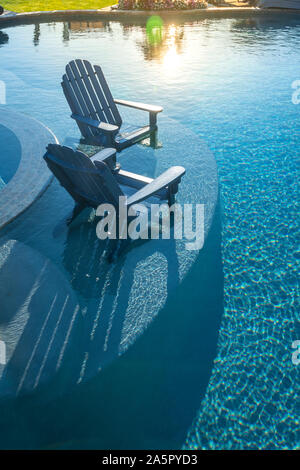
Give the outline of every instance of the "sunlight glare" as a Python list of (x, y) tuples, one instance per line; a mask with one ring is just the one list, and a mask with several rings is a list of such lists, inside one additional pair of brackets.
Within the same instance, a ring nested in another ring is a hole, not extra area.
[(179, 63), (179, 56), (177, 52), (176, 41), (176, 27), (173, 25), (171, 25), (168, 30), (167, 37), (168, 35), (168, 49), (163, 59), (163, 63), (164, 67), (170, 69), (174, 69)]

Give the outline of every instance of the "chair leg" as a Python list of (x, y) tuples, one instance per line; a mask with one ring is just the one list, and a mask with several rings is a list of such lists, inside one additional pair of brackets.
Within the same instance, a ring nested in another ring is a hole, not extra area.
[(176, 184), (169, 185), (168, 190), (168, 202), (169, 206), (173, 205), (175, 202), (175, 196), (178, 191), (178, 184), (174, 183)]
[(106, 145), (104, 146), (109, 147), (110, 147), (114, 148), (116, 144), (115, 143), (115, 134), (111, 133), (105, 135), (105, 141)]
[(158, 134), (157, 130), (155, 130), (150, 133), (150, 146), (154, 149), (158, 148), (157, 147), (158, 141)]
[(175, 203), (175, 196), (173, 192), (171, 192), (173, 191), (169, 189), (168, 200), (168, 205), (171, 206)]
[(151, 113), (150, 111), (149, 116), (149, 125), (152, 130), (158, 129), (157, 128), (157, 113)]
[(87, 206), (83, 204), (76, 204), (74, 208), (71, 216), (67, 221), (67, 225), (69, 226), (75, 219)]

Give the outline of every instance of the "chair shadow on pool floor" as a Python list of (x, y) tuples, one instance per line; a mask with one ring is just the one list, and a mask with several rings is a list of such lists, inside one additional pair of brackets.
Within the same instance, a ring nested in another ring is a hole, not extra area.
[[(157, 305), (164, 302), (164, 298), (179, 285), (179, 267), (175, 240), (140, 240), (133, 242), (124, 241), (117, 259), (110, 264), (107, 260), (107, 254), (114, 249), (115, 242), (100, 242), (96, 235), (95, 224), (87, 223), (69, 231), (64, 253), (63, 262), (66, 269), (70, 274), (72, 287), (80, 299), (81, 309), (83, 316), (83, 345), (86, 361), (80, 365), (81, 369), (76, 371), (76, 375), (82, 380), (95, 376), (98, 371), (114, 360), (126, 350), (143, 333), (159, 312)], [(154, 296), (161, 294), (161, 301)], [(159, 284), (164, 284), (164, 290)]]
[[(210, 376), (216, 351), (219, 326), (223, 310), (223, 278), (221, 256), (221, 234), (218, 208), (206, 244), (183, 282), (170, 292), (164, 306), (143, 332), (124, 353), (101, 369), (106, 362), (105, 357), (117, 356), (124, 319), (122, 315), (124, 303), (128, 302), (129, 291), (118, 292), (118, 305), (115, 309), (117, 323), (94, 329), (94, 345), (101, 345), (108, 329), (110, 334), (106, 350), (99, 355), (93, 345), (88, 355), (94, 359), (82, 369), (82, 355), (80, 351), (95, 326), (88, 315), (95, 314), (95, 302), (100, 303), (93, 280), (99, 269), (98, 263), (92, 262), (90, 256), (87, 268), (88, 275), (85, 279), (74, 272), (74, 245), (70, 231), (64, 254), (64, 265), (72, 275), (71, 284), (80, 294), (82, 306), (87, 298), (92, 299), (85, 312), (85, 319), (90, 322), (83, 336), (77, 332), (78, 349), (73, 359), (74, 346), (66, 352), (63, 363), (57, 378), (32, 394), (2, 401), (0, 424), (7, 432), (1, 438), (2, 448), (46, 448), (152, 449), (181, 448), (203, 398)], [(61, 397), (52, 393), (57, 387), (59, 381), (73, 380), (84, 371), (89, 379), (67, 390), (62, 387)], [(109, 284), (116, 285), (121, 269), (114, 271), (115, 281), (108, 282), (108, 296), (116, 299), (116, 292)], [(169, 255), (168, 277), (173, 278), (177, 268)], [(86, 260), (87, 252), (83, 252), (82, 260)], [(85, 247), (89, 251), (91, 246), (86, 243)]]
[[(220, 218), (218, 209), (205, 246), (187, 277), (169, 297), (163, 309), (145, 332), (125, 354), (95, 378), (83, 385), (67, 400), (63, 398), (54, 403), (52, 411), (56, 413), (63, 412), (65, 416), (72, 416), (69, 424), (65, 423), (58, 427), (56, 437), (57, 447), (68, 448), (104, 448), (116, 449), (181, 448), (188, 430), (199, 408), (208, 383), (216, 351), (219, 325), (223, 311), (223, 278), (221, 257)], [(172, 274), (175, 268), (172, 264), (169, 268)], [(77, 414), (70, 411), (77, 409), (81, 411)]]

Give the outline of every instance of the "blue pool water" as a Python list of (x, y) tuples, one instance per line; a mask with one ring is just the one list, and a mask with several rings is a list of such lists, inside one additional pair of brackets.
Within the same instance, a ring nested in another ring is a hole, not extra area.
[(20, 162), (21, 154), (21, 146), (19, 140), (11, 130), (4, 126), (0, 124), (0, 148), (2, 149), (0, 157), (0, 189), (5, 186), (8, 182), (13, 176), (16, 172)]
[[(0, 267), (6, 283), (16, 278), (19, 293), (14, 307), (22, 324), (18, 334), (26, 345), (26, 329), (35, 324), (37, 367), (28, 351), (28, 369), (19, 371), (17, 386), (8, 372), (0, 403), (1, 440), (4, 447), (107, 448), (294, 448), (299, 446), (299, 367), (292, 363), (292, 342), (300, 337), (297, 275), (299, 254), (298, 211), (299, 106), (292, 103), (292, 83), (299, 78), (300, 15), (293, 13), (250, 13), (243, 18), (166, 20), (158, 43), (146, 31), (146, 19), (130, 23), (73, 21), (21, 26), (3, 30), (8, 37), (0, 51), (0, 80), (6, 83), (7, 105), (43, 121), (63, 142), (78, 135), (59, 85), (65, 64), (78, 56), (102, 65), (115, 97), (162, 104), (167, 118), (161, 118), (160, 133), (163, 149), (153, 152), (147, 147), (137, 146), (120, 157), (128, 168), (152, 175), (173, 162), (190, 168), (181, 194), (192, 202), (201, 192), (200, 163), (208, 158), (210, 174), (214, 174), (210, 151), (219, 165), (220, 199), (205, 247), (201, 252), (187, 257), (183, 250), (168, 246), (166, 255), (161, 248), (148, 245), (130, 254), (113, 269), (103, 264), (101, 246), (96, 242), (93, 222), (82, 223), (67, 233), (61, 223), (72, 207), (72, 202), (56, 183), (22, 216), (2, 232)], [(8, 393), (26, 385), (31, 394), (11, 399)], [(11, 349), (17, 370), (19, 343), (11, 340)], [(19, 277), (17, 260), (31, 273), (25, 285), (21, 270)], [(8, 314), (0, 324), (0, 337), (10, 319)], [(39, 341), (39, 330), (49, 335), (45, 344)], [(36, 325), (41, 304), (41, 326)], [(49, 346), (58, 344), (58, 353)]]

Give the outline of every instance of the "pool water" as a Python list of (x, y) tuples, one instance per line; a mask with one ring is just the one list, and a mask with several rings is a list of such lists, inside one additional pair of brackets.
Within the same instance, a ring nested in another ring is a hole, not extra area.
[(13, 132), (4, 126), (0, 124), (0, 147), (2, 150), (0, 154), (0, 189), (6, 185), (16, 172), (20, 162), (21, 156), (21, 147), (20, 143), (18, 139)]
[[(200, 162), (205, 143), (217, 160), (220, 185), (220, 201), (205, 248), (186, 263), (183, 258), (180, 282), (173, 288), (155, 281), (168, 268), (159, 250), (144, 254), (137, 261), (132, 254), (127, 258), (128, 267), (120, 269), (101, 280), (101, 291), (95, 285), (103, 267), (94, 263), (95, 253), (101, 260), (101, 251), (88, 224), (80, 225), (67, 234), (56, 225), (72, 207), (71, 201), (55, 182), (29, 211), (2, 232), (1, 246), (22, 254), (26, 263), (34, 259), (32, 277), (42, 269), (41, 287), (51, 279), (50, 292), (56, 293), (59, 279), (61, 299), (55, 297), (58, 319), (64, 297), (68, 299), (69, 319), (80, 308), (83, 323), (98, 312), (105, 316), (110, 332), (110, 309), (122, 316), (122, 305), (131, 304), (129, 323), (123, 327), (123, 343), (132, 345), (121, 358), (114, 348), (120, 340), (120, 324), (114, 332), (113, 348), (89, 369), (89, 356), (96, 353), (92, 347), (81, 360), (86, 341), (77, 326), (78, 363), (72, 358), (73, 367), (67, 368), (28, 397), (17, 399), (19, 416), (15, 412), (15, 401), (2, 398), (1, 428), (7, 431), (1, 438), (4, 447), (109, 448), (207, 448), (211, 449), (292, 448), (299, 446), (299, 367), (292, 363), (292, 342), (300, 337), (298, 295), (298, 208), (299, 107), (292, 102), (292, 82), (299, 80), (300, 38), (300, 15), (293, 13), (253, 13), (245, 18), (167, 20), (158, 34), (146, 28), (146, 20), (125, 23), (81, 20), (21, 26), (4, 29), (9, 39), (1, 46), (0, 79), (6, 83), (7, 104), (40, 120), (50, 127), (62, 142), (78, 135), (59, 84), (66, 63), (73, 58), (85, 58), (102, 67), (115, 97), (164, 105), (165, 118), (161, 118), (162, 159), (145, 147), (137, 146), (122, 157), (128, 165), (150, 174), (155, 166), (170, 164), (168, 146), (174, 143), (174, 162), (189, 164), (190, 132), (198, 138)], [(136, 286), (133, 299), (120, 288), (128, 272), (141, 274), (128, 278)], [(197, 186), (188, 178), (185, 188), (189, 197), (201, 189), (200, 181)], [(197, 170), (196, 145), (191, 147), (191, 171)], [(135, 307), (145, 306), (142, 325), (134, 313)], [(129, 341), (132, 325), (144, 333)], [(17, 269), (6, 262), (6, 280)], [(78, 377), (76, 388), (68, 389), (69, 378)], [(139, 162), (138, 149), (147, 156)], [(104, 292), (106, 304), (98, 308)], [(98, 341), (106, 341), (101, 330)], [(47, 305), (50, 313), (52, 304), (49, 297)], [(18, 305), (24, 305), (25, 292)], [(121, 304), (113, 304), (119, 295)]]

